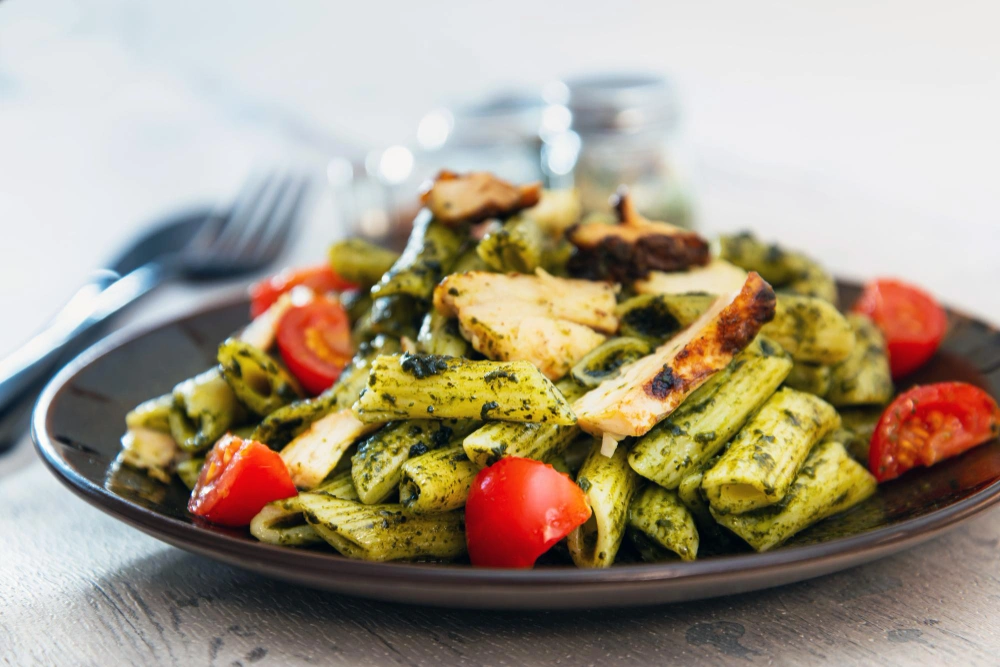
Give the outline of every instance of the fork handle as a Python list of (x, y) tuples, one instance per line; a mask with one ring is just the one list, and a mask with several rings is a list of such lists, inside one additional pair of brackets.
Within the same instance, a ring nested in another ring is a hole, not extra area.
[(164, 265), (147, 264), (122, 277), (111, 271), (102, 271), (95, 274), (75, 293), (44, 328), (11, 354), (0, 360), (0, 414), (20, 398), (26, 390), (51, 371), (61, 353), (100, 323), (162, 282), (168, 273)]

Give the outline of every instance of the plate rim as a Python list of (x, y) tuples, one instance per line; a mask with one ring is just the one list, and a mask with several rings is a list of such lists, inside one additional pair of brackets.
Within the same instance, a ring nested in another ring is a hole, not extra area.
[[(760, 576), (787, 567), (822, 569), (840, 559), (862, 562), (929, 540), (1000, 503), (1000, 478), (947, 507), (859, 534), (806, 545), (788, 547), (762, 553), (725, 555), (689, 562), (626, 564), (599, 570), (561, 567), (515, 570), (453, 565), (363, 561), (318, 551), (294, 549), (245, 540), (164, 515), (131, 502), (95, 484), (71, 468), (60, 454), (48, 425), (54, 403), (77, 375), (120, 347), (164, 328), (248, 301), (243, 290), (156, 318), (149, 322), (127, 326), (92, 345), (68, 363), (46, 384), (32, 412), (31, 435), (36, 450), (50, 472), (75, 494), (104, 513), (173, 546), (275, 577), (305, 582), (314, 577), (376, 579), (383, 583), (402, 582), (431, 586), (517, 587), (517, 593), (554, 586), (570, 587), (683, 580), (691, 584), (725, 575)], [(996, 329), (996, 325), (948, 306), (948, 312)], [(837, 281), (841, 285), (856, 287), (855, 281)]]

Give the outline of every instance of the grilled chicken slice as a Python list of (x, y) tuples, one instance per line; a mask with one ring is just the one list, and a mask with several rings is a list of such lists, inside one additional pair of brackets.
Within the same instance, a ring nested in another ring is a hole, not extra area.
[(299, 489), (308, 490), (317, 487), (337, 465), (345, 452), (355, 440), (375, 430), (381, 424), (367, 424), (358, 420), (352, 410), (350, 408), (330, 413), (311, 424), (309, 428), (290, 442), (281, 450), (280, 455), (286, 465), (292, 480)]
[(680, 294), (698, 292), (720, 295), (727, 294), (740, 289), (746, 280), (747, 271), (721, 259), (712, 259), (705, 267), (693, 267), (686, 271), (670, 272), (653, 271), (645, 278), (635, 282), (632, 286), (636, 292), (646, 294)]
[(517, 274), (501, 274), (477, 271), (448, 275), (434, 290), (434, 305), (443, 314), (452, 317), (459, 316), (461, 309), (473, 305), (484, 304), (508, 306), (522, 317), (529, 315), (543, 315), (578, 323), (605, 333), (614, 333), (617, 329), (615, 288), (607, 284), (583, 280), (559, 278), (540, 270), (535, 275)]
[(537, 182), (522, 186), (516, 186), (487, 172), (474, 172), (462, 175), (442, 169), (437, 176), (433, 184), (422, 196), (422, 201), (431, 211), (435, 218), (445, 224), (452, 225), (462, 222), (478, 222), (493, 217), (506, 217), (521, 210), (538, 204), (541, 194), (541, 184)]
[(593, 280), (611, 280), (627, 284), (646, 277), (652, 271), (682, 271), (694, 266), (703, 266), (710, 260), (708, 242), (697, 234), (663, 222), (650, 221), (637, 213), (629, 196), (623, 193), (618, 195), (615, 204), (620, 224), (594, 223), (580, 224), (567, 231), (567, 238), (578, 250), (569, 263), (569, 269), (576, 275)]
[(435, 288), (434, 305), (441, 313), (458, 319), (461, 332), (475, 349), (494, 360), (526, 360), (532, 362), (550, 379), (557, 379), (566, 374), (571, 366), (607, 338), (600, 332), (613, 333), (619, 325), (615, 313), (615, 291), (609, 284), (558, 278), (540, 271), (537, 275), (499, 274), (484, 272), (471, 272), (449, 275)]
[(643, 435), (675, 409), (685, 397), (698, 388), (716, 372), (726, 367), (735, 355), (741, 351), (774, 316), (775, 298), (773, 289), (757, 273), (750, 273), (740, 291), (717, 299), (709, 310), (683, 331), (650, 354), (625, 367), (619, 377), (606, 381), (576, 401), (573, 406), (578, 418), (578, 424), (585, 432), (617, 440), (622, 437)]

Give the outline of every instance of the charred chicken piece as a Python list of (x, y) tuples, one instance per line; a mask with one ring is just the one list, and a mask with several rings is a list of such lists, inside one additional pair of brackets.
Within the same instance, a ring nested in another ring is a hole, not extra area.
[(517, 186), (498, 178), (489, 172), (474, 172), (463, 174), (442, 170), (435, 179), (433, 184), (422, 196), (422, 201), (430, 210), (435, 218), (444, 224), (453, 225), (464, 222), (474, 223), (495, 217), (505, 218), (523, 209), (534, 206), (539, 202), (541, 194), (541, 184), (537, 182), (521, 186)]
[(567, 232), (567, 239), (577, 248), (577, 252), (570, 261), (569, 268), (574, 275), (593, 280), (609, 280), (627, 284), (647, 277), (651, 271), (683, 271), (695, 266), (705, 266), (710, 259), (708, 242), (697, 234), (664, 222), (650, 221), (636, 211), (627, 192), (620, 192), (612, 199), (620, 224), (594, 223), (576, 225)]
[(734, 357), (750, 343), (764, 325), (774, 317), (775, 297), (773, 288), (755, 273), (750, 273), (740, 292), (718, 298), (698, 320), (650, 354), (624, 367), (618, 377), (605, 381), (575, 402), (574, 407), (580, 428), (594, 435), (607, 435), (615, 439), (627, 436), (641, 436), (666, 417), (691, 393), (707, 381), (712, 375), (726, 367)]
[(606, 340), (605, 333), (613, 333), (618, 325), (615, 309), (615, 291), (610, 285), (588, 281), (557, 278), (542, 272), (537, 275), (501, 274), (475, 271), (447, 276), (435, 289), (434, 304), (439, 312), (448, 317), (457, 317), (461, 333), (475, 349), (491, 359), (508, 361), (523, 360), (531, 361), (550, 379), (560, 379), (581, 357)]

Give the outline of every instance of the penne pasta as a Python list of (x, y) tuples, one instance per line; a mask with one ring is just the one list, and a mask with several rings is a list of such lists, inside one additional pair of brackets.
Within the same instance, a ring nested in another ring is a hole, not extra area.
[(402, 467), (407, 460), (447, 446), (454, 440), (461, 438), (474, 429), (480, 422), (470, 420), (405, 420), (391, 423), (362, 442), (351, 462), (352, 477), (361, 502), (372, 504), (385, 502), (399, 488)]
[(525, 361), (506, 362), (474, 361), (442, 356), (405, 354), (400, 357), (378, 356), (372, 364), (369, 382), (353, 408), (361, 421), (372, 422), (420, 418), (493, 420), (571, 425), (577, 420), (567, 401), (535, 366)]
[(699, 534), (691, 513), (679, 499), (676, 492), (668, 490), (653, 484), (640, 491), (629, 506), (627, 523), (633, 539), (646, 560), (662, 560), (666, 552), (671, 552), (685, 561), (696, 560), (699, 544)]
[(460, 508), (465, 505), (472, 481), (479, 471), (479, 467), (471, 461), (460, 444), (429, 452), (408, 460), (402, 465), (399, 489), (400, 503), (408, 513), (444, 512)]
[(884, 405), (892, 398), (894, 390), (885, 340), (882, 334), (872, 321), (863, 315), (852, 314), (847, 317), (854, 331), (857, 344), (849, 357), (831, 369), (831, 385), (826, 397), (829, 402), (836, 406)]
[(308, 493), (298, 496), (298, 503), (308, 523), (319, 536), (344, 556), (363, 560), (380, 561), (430, 559), (453, 559), (465, 553), (466, 549), (462, 512), (441, 512), (417, 516), (405, 514), (399, 504), (368, 505), (319, 493)]
[(578, 567), (593, 568), (605, 568), (612, 564), (624, 537), (629, 506), (640, 484), (640, 478), (628, 465), (626, 447), (619, 447), (610, 459), (602, 454), (600, 441), (595, 441), (588, 456), (577, 474), (577, 482), (586, 494), (593, 512), (589, 520), (571, 533), (568, 538), (569, 551), (573, 561)]
[(840, 425), (840, 417), (832, 406), (817, 397), (785, 387), (775, 393), (742, 428), (717, 463), (704, 474), (703, 485), (707, 498), (715, 513), (741, 513), (776, 503), (783, 499), (812, 447), (828, 433)]
[(784, 542), (797, 533), (825, 518), (846, 510), (871, 496), (876, 488), (875, 478), (864, 468), (852, 459), (839, 442), (828, 440), (814, 447), (788, 492), (786, 498), (781, 504), (741, 514), (719, 512), (713, 506), (712, 513), (717, 521), (743, 539), (757, 551), (767, 551)]

